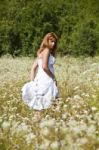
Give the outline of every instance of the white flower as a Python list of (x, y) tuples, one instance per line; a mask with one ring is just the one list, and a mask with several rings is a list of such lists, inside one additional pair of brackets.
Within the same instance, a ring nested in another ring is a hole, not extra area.
[(44, 127), (41, 131), (43, 135), (48, 136), (49, 132), (49, 129), (46, 127)]
[(82, 145), (86, 144), (88, 142), (87, 138), (79, 138), (78, 140), (77, 138), (77, 143), (81, 144)]
[(66, 103), (63, 107), (66, 108), (67, 108), (67, 107)]
[(2, 128), (4, 129), (8, 129), (10, 126), (10, 122), (6, 121), (5, 120), (2, 124)]
[(84, 76), (88, 71), (89, 70), (86, 70), (83, 72), (82, 73)]
[(99, 81), (94, 81), (95, 85), (98, 86), (99, 86)]
[(77, 108), (77, 106), (75, 105), (73, 105), (72, 108)]
[(15, 115), (10, 115), (9, 117), (9, 121), (13, 120), (14, 116)]
[(98, 109), (94, 106), (90, 108), (94, 111)]
[(46, 139), (44, 139), (43, 142), (39, 147), (41, 149), (46, 150), (48, 147), (50, 143), (50, 141)]
[(96, 76), (99, 77), (99, 74), (96, 73)]
[(42, 128), (46, 126), (51, 127), (53, 127), (55, 124), (55, 119), (53, 118), (54, 119), (44, 120), (44, 121), (40, 123), (40, 128)]
[(86, 97), (89, 97), (89, 94), (85, 94)]
[(62, 119), (66, 119), (67, 117), (67, 115), (66, 114), (62, 114)]
[(74, 131), (72, 132), (77, 134), (81, 132), (81, 131), (80, 127), (76, 126), (74, 127), (73, 128), (72, 126), (71, 131)]
[[(14, 131), (15, 132), (18, 134), (20, 134), (24, 132), (25, 132), (25, 133), (29, 131), (28, 127), (24, 122), (18, 125), (16, 124), (17, 127)], [(12, 131), (12, 132), (13, 132), (13, 131)]]
[(96, 128), (94, 125), (90, 125), (86, 131), (87, 131), (87, 134), (93, 137), (95, 136)]
[(97, 112), (94, 117), (94, 118), (97, 122), (99, 125), (99, 112)]
[(56, 140), (55, 142), (54, 142), (49, 146), (53, 149), (55, 149), (59, 148), (59, 144)]
[(76, 101), (76, 99), (80, 99), (82, 98), (78, 95), (76, 95), (73, 97)]
[(36, 136), (32, 133), (28, 133), (30, 134), (25, 135), (25, 139), (27, 143), (27, 145), (28, 143), (29, 145)]
[(93, 67), (97, 65), (97, 63), (93, 63), (92, 65)]
[(79, 89), (79, 86), (75, 86), (77, 87), (74, 87), (74, 91), (75, 90)]
[(67, 125), (72, 126), (76, 126), (77, 125), (77, 121), (73, 119), (70, 119), (67, 123)]
[(48, 118), (51, 116), (47, 115), (44, 117), (48, 119)]

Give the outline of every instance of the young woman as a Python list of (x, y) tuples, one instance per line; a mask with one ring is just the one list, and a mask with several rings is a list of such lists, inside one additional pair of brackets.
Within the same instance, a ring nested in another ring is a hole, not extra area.
[(40, 117), (41, 111), (50, 107), (53, 101), (57, 100), (57, 99), (59, 96), (59, 91), (57, 85), (57, 83), (54, 72), (54, 65), (56, 60), (55, 57), (55, 51), (57, 46), (57, 42), (58, 38), (55, 33), (51, 32), (46, 34), (42, 42), (38, 51), (37, 52), (37, 58), (34, 60), (33, 65), (31, 69), (31, 76), (30, 74), (31, 81), (27, 83), (23, 86), (21, 90), (22, 90), (22, 98), (25, 103), (26, 104), (30, 107), (36, 110), (36, 116), (38, 119), (39, 121)]

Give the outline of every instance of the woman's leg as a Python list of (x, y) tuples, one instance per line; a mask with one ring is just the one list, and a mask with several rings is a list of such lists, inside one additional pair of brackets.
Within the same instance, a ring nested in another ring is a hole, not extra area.
[(42, 110), (35, 110), (35, 116), (34, 116), (37, 121), (40, 121), (42, 118)]

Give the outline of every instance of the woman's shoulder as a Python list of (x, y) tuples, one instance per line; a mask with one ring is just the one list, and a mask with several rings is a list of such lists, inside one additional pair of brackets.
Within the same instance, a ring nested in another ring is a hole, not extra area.
[(50, 50), (47, 48), (46, 48), (39, 54), (38, 53), (38, 57), (41, 58), (42, 58), (46, 55), (50, 55)]

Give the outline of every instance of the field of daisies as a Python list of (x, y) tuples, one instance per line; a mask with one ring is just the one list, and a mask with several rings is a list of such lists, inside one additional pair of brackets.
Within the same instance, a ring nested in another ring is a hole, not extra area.
[(54, 66), (55, 68), (55, 74), (57, 79), (58, 87), (60, 92), (60, 96), (55, 104), (54, 104), (48, 109), (43, 112), (42, 119), (40, 122), (35, 122), (34, 115), (35, 111), (24, 104), (22, 100), (21, 89), (24, 84), (30, 80), (30, 72), (33, 61), (33, 58), (27, 57), (13, 58), (10, 56), (4, 56), (0, 58), (0, 150), (99, 150), (99, 56), (93, 57), (94, 58), (88, 57), (84, 58), (84, 57), (75, 58), (71, 56), (66, 56), (62, 58), (58, 57), (56, 58), (56, 62)]

